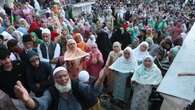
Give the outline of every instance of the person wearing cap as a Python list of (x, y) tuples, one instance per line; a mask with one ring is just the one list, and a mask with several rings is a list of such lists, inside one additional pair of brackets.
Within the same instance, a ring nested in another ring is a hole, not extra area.
[(27, 52), (32, 50), (36, 52), (37, 52), (36, 48), (34, 48), (34, 44), (32, 36), (30, 34), (26, 34), (22, 36), (22, 41), (24, 46), (24, 50), (21, 52), (20, 56), (21, 60), (24, 64), (28, 62), (27, 53)]
[(27, 57), (28, 61), (26, 67), (25, 66), (26, 70), (26, 74), (27, 84), (29, 88), (29, 90), (30, 90), (38, 97), (42, 96), (45, 90), (49, 88), (49, 87), (52, 83), (51, 79), (52, 69), (51, 65), (50, 65), (47, 63), (40, 61), (38, 54), (32, 50), (31, 50), (27, 52)]
[(98, 84), (98, 87), (95, 81), (95, 77), (94, 79), (92, 75), (92, 78), (87, 71), (83, 70), (79, 73), (79, 74), (78, 78), (79, 82), (82, 86), (90, 88), (91, 92), (95, 95), (93, 96), (96, 96), (96, 104), (89, 109), (90, 110), (101, 110), (101, 107), (98, 97), (99, 96), (101, 92), (103, 87), (103, 83), (101, 81), (101, 84)]
[(49, 63), (53, 66), (51, 67), (54, 68), (58, 62), (58, 58), (60, 55), (60, 45), (57, 43), (51, 41), (51, 33), (49, 29), (45, 28), (43, 29), (42, 30), (42, 38), (44, 42), (44, 43), (38, 45), (37, 49), (38, 53), (39, 56), (41, 61)]
[(25, 84), (25, 74), (23, 65), (19, 62), (15, 61), (16, 62), (12, 62), (9, 56), (10, 56), (10, 52), (4, 45), (0, 45), (0, 89), (2, 90), (12, 98), (16, 98), (14, 91), (14, 85), (15, 85), (17, 80), (19, 80), (23, 83)]
[(58, 67), (53, 71), (54, 85), (50, 87), (47, 91), (45, 91), (42, 97), (38, 98), (35, 97), (33, 98), (30, 97), (29, 94), (23, 86), (21, 82), (19, 80), (15, 86), (15, 92), (20, 100), (25, 104), (27, 108), (34, 110), (88, 110), (88, 109), (96, 104), (96, 96), (94, 96), (90, 89), (90, 88), (82, 86), (77, 80), (71, 80), (69, 76), (69, 74), (66, 68), (61, 66), (62, 67)]

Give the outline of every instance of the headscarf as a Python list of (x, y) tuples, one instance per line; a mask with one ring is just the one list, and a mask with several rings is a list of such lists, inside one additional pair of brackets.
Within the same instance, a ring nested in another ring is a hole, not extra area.
[[(89, 53), (87, 53), (83, 51), (78, 48), (77, 47), (76, 41), (73, 39), (69, 39), (67, 43), (67, 51), (65, 52), (64, 59), (66, 61), (70, 61), (82, 58), (89, 55), (87, 54)], [(69, 48), (70, 43), (71, 44), (74, 44), (75, 47), (72, 49)]]
[(144, 59), (144, 60), (149, 59), (152, 61), (152, 66), (150, 68), (146, 68), (143, 63), (137, 68), (133, 75), (131, 79), (133, 81), (135, 81), (140, 84), (145, 85), (158, 85), (162, 79), (162, 75), (160, 70), (156, 65), (155, 63), (154, 65), (154, 61), (153, 57), (149, 56), (146, 56)]
[(101, 53), (99, 49), (98, 48), (97, 44), (95, 43), (91, 44), (91, 47), (90, 48), (96, 47), (97, 48), (93, 49), (94, 51), (93, 52), (91, 51), (93, 53), (99, 53), (97, 54)]
[(117, 41), (113, 43), (113, 49), (116, 45), (121, 51), (121, 44)]
[[(77, 47), (81, 49), (81, 50), (86, 52), (88, 50), (88, 46), (87, 45), (84, 41), (82, 35), (79, 33), (78, 32), (75, 36), (75, 39), (77, 43)], [(79, 40), (80, 40), (80, 41), (79, 42)]]
[(35, 51), (31, 50), (27, 52), (27, 58), (29, 62), (33, 57), (36, 57), (34, 56), (38, 57), (38, 55)]
[(89, 46), (94, 43), (96, 42), (96, 36), (92, 34), (92, 36), (91, 34), (88, 40), (87, 43), (88, 47)]
[(134, 72), (137, 67), (137, 62), (134, 56), (132, 49), (130, 47), (126, 47), (124, 50), (125, 53), (126, 51), (130, 53), (130, 58), (126, 59), (124, 56), (124, 55), (118, 58), (109, 68), (112, 70), (119, 71), (117, 72), (123, 73), (127, 73)]
[[(133, 50), (134, 54), (134, 56), (135, 56), (137, 61), (140, 62), (142, 62), (145, 57), (149, 55), (148, 48), (149, 48), (149, 44), (148, 43), (144, 41), (144, 42), (141, 43), (138, 47)], [(146, 45), (147, 47), (146, 51), (144, 52), (141, 51), (140, 48), (142, 45)]]

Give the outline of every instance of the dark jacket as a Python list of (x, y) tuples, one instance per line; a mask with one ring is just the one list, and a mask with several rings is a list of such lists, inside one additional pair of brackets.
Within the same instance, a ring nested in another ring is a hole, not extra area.
[(18, 80), (22, 82), (22, 84), (26, 87), (24, 88), (28, 87), (26, 85), (26, 79), (24, 68), (21, 62), (17, 61), (13, 62), (12, 61), (13, 67), (14, 68), (10, 71), (4, 71), (2, 67), (0, 67), (0, 89), (2, 90), (12, 98), (16, 98), (14, 91), (14, 87), (16, 83)]
[[(39, 67), (37, 68), (35, 68), (29, 64), (28, 65), (26, 68), (27, 82), (27, 84), (29, 88), (32, 92), (34, 92), (37, 97), (42, 96), (45, 90), (48, 89), (52, 82), (51, 80), (52, 68), (48, 63), (42, 62), (40, 61)], [(39, 88), (35, 85), (38, 84), (40, 84), (40, 87)]]
[[(81, 105), (82, 106), (82, 110), (87, 110), (98, 102), (97, 98), (96, 97), (93, 93), (87, 92), (91, 90), (86, 90), (90, 88), (84, 88), (83, 86), (79, 85), (79, 82), (77, 81), (72, 81), (72, 91), (71, 91), (74, 96)], [(53, 86), (54, 87), (50, 87), (49, 90), (50, 93), (52, 97), (52, 101), (50, 106), (48, 110), (58, 110), (59, 97), (60, 97), (58, 90)]]

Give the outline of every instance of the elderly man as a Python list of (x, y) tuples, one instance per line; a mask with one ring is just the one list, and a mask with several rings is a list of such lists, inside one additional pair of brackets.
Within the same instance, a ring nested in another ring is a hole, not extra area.
[(42, 29), (42, 38), (44, 42), (45, 43), (43, 43), (39, 45), (38, 44), (37, 50), (41, 61), (46, 62), (52, 64), (52, 66), (51, 64), (52, 68), (56, 68), (55, 67), (58, 62), (58, 58), (60, 55), (60, 45), (51, 41), (51, 33), (49, 29), (45, 28), (46, 29)]
[(67, 70), (63, 67), (59, 67), (55, 69), (53, 73), (54, 82), (55, 84), (46, 91), (45, 92), (43, 96), (39, 98), (31, 98), (26, 90), (23, 86), (19, 80), (15, 86), (15, 91), (19, 99), (21, 99), (26, 106), (27, 107), (30, 109), (41, 110), (87, 110), (91, 107), (95, 105), (97, 102), (96, 96), (90, 91), (94, 91), (90, 89), (93, 89), (91, 88), (85, 87), (83, 86), (77, 81), (70, 80), (70, 78)]

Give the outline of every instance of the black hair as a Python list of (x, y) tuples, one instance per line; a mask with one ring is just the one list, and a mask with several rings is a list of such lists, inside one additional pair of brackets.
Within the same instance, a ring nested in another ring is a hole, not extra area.
[(3, 40), (4, 40), (4, 36), (2, 35), (0, 35), (0, 39)]
[(0, 59), (2, 60), (9, 56), (10, 55), (10, 51), (6, 48), (6, 46), (1, 44), (0, 47)]
[(23, 34), (22, 41), (23, 43), (31, 41), (33, 41), (32, 36), (29, 34), (25, 34), (24, 36)]
[(12, 39), (8, 41), (7, 44), (8, 49), (10, 50), (10, 49), (18, 44), (18, 41), (14, 39)]

